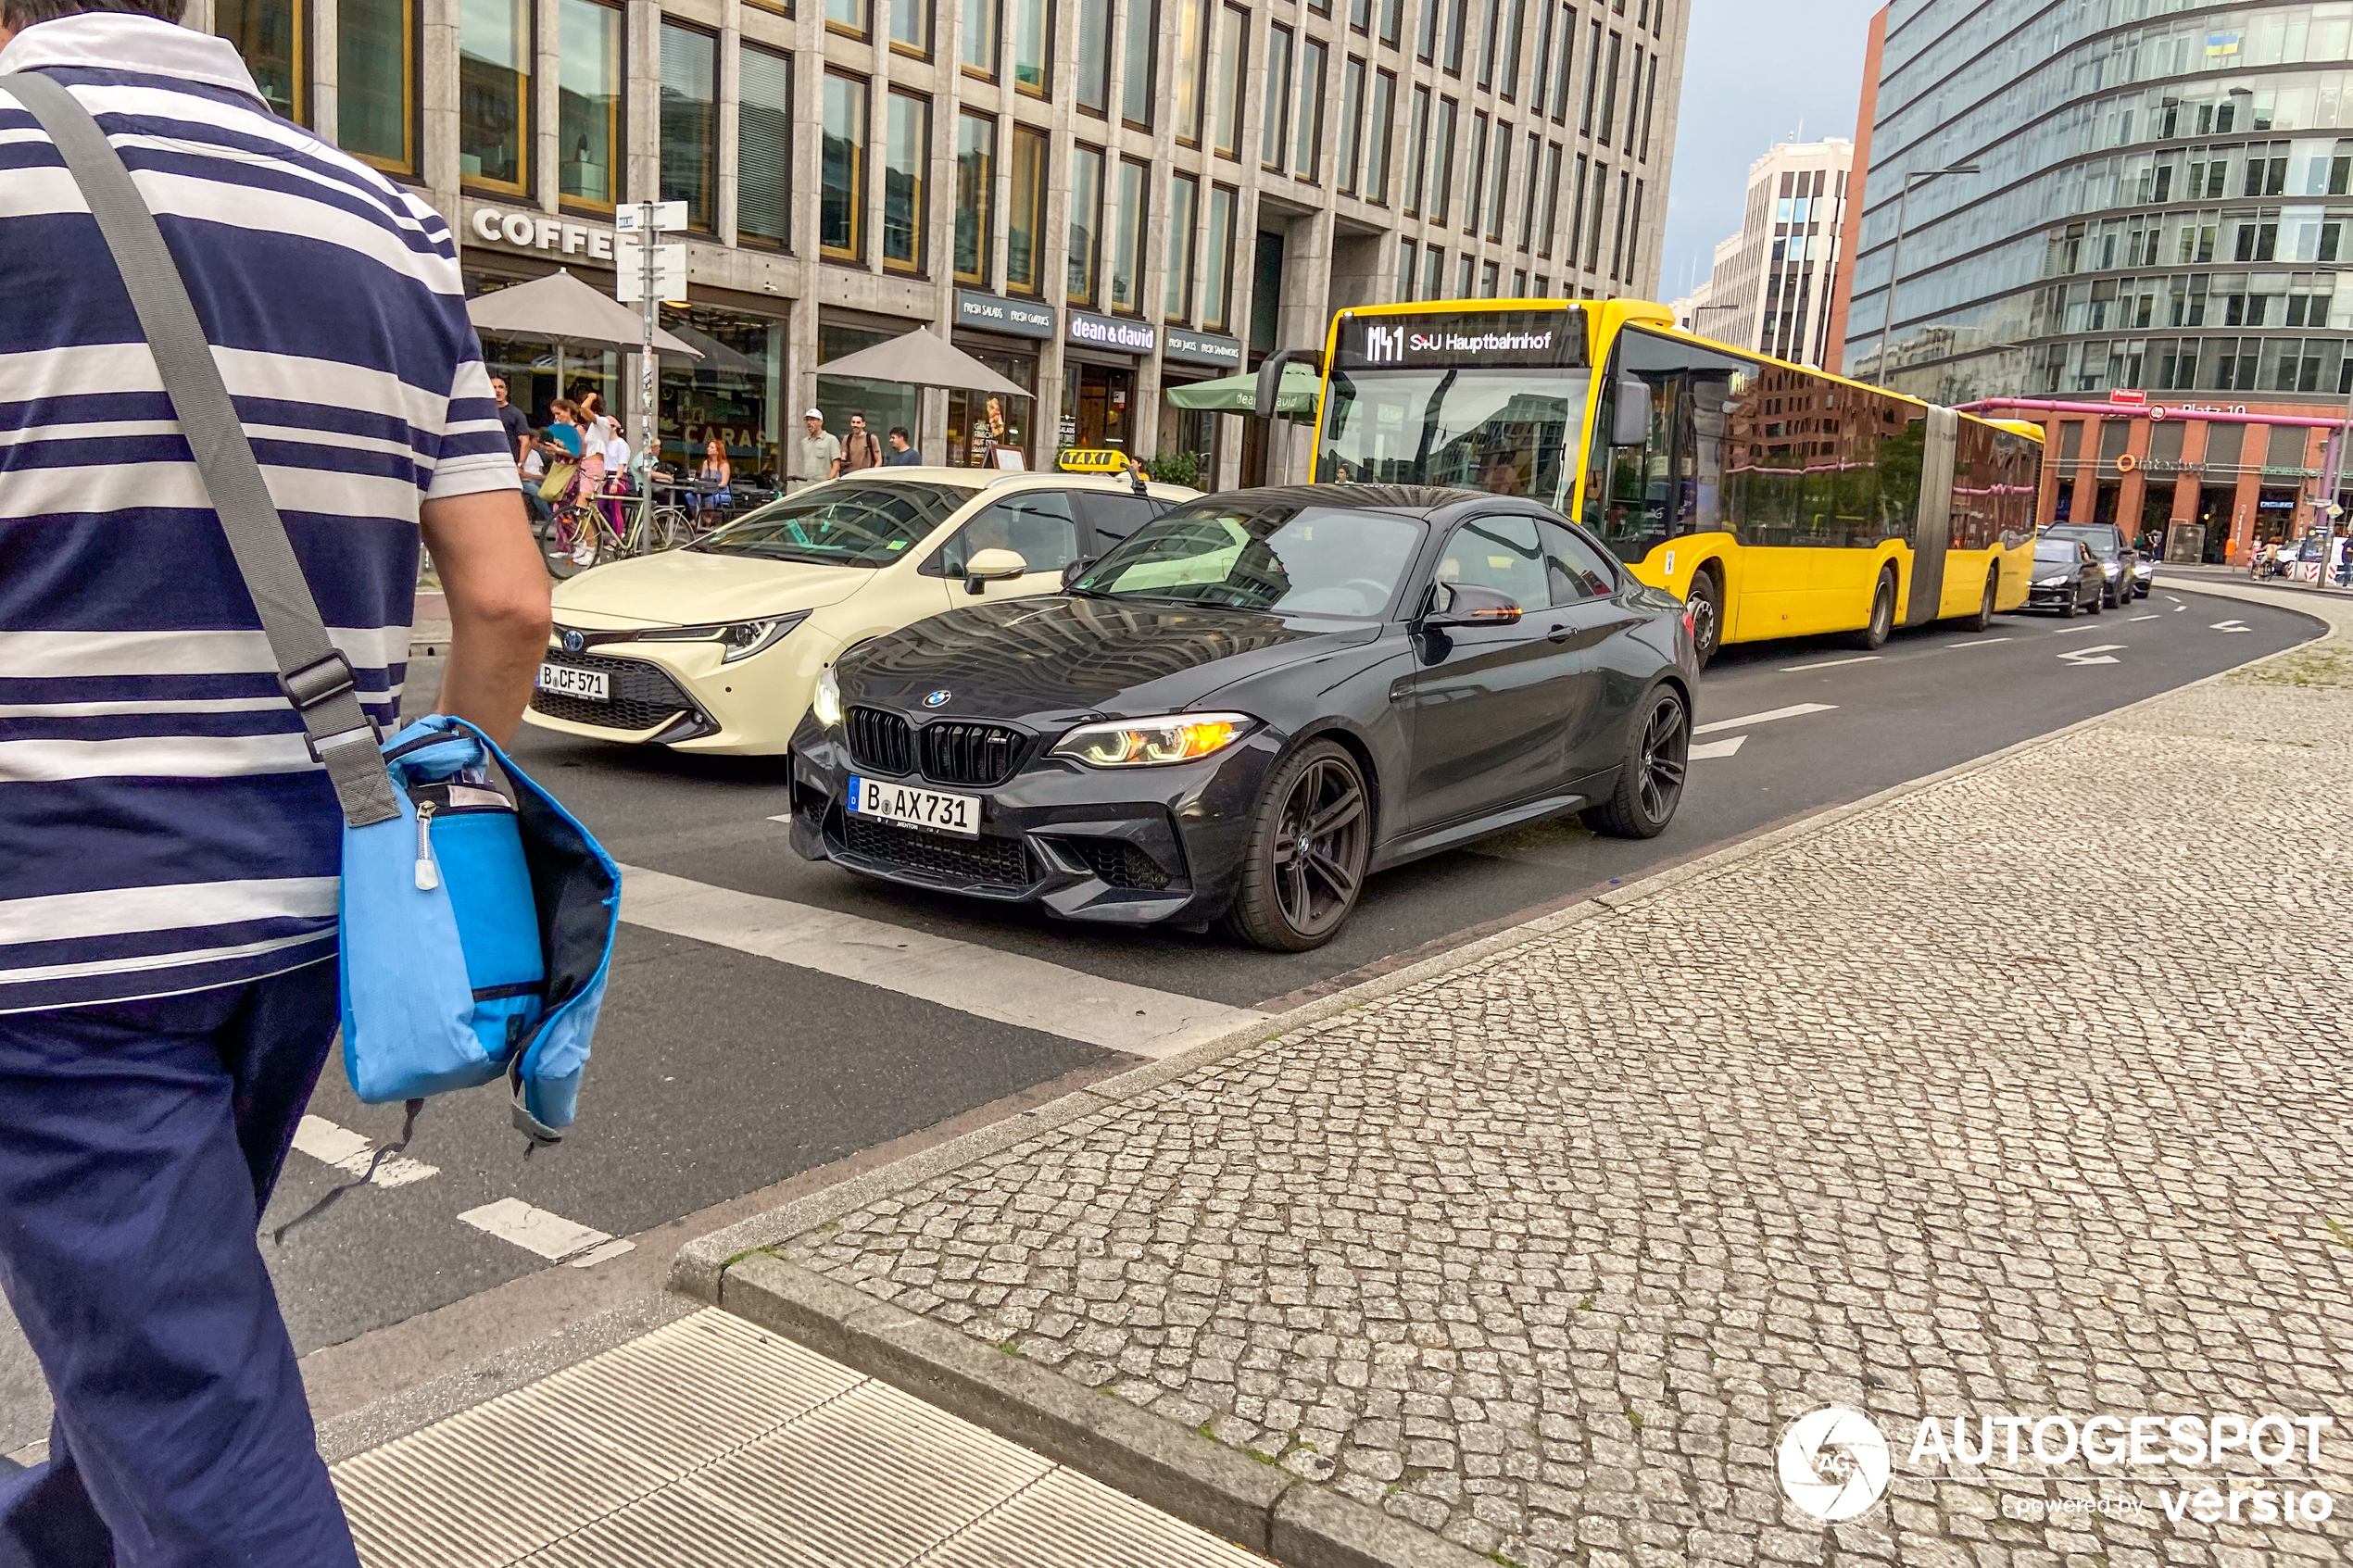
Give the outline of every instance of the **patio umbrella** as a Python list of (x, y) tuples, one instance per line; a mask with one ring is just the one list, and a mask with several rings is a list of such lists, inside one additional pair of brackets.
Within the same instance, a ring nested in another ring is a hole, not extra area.
[(932, 386), (1026, 397), (1029, 391), (991, 370), (921, 326), (907, 333), (817, 367), (818, 374)]
[(752, 378), (760, 374), (760, 367), (747, 357), (683, 321), (666, 330), (702, 357), (699, 370)]
[[(1254, 414), (1257, 373), (1246, 372), (1204, 382), (1172, 385), (1165, 389), (1169, 401), (1178, 408), (1200, 411)], [(1278, 412), (1296, 419), (1313, 419), (1320, 383), (1316, 373), (1302, 364), (1285, 365), (1277, 402)]]
[[(571, 274), (566, 269), (552, 275), (477, 296), (467, 304), (468, 316), (480, 333), (547, 342), (560, 348), (573, 345), (627, 351), (640, 346), (644, 337), (640, 313)], [(658, 352), (699, 360), (703, 353), (658, 326), (652, 338)]]

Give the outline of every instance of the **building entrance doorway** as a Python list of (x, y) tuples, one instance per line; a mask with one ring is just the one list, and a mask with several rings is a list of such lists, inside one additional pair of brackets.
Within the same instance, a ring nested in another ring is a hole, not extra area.
[(1065, 417), (1076, 427), (1072, 445), (1091, 449), (1107, 448), (1124, 450), (1129, 446), (1129, 426), (1134, 376), (1130, 369), (1080, 362), (1072, 365), (1064, 382)]
[(2202, 559), (2207, 564), (2222, 564), (2229, 543), (2236, 491), (2235, 486), (2202, 485), (2199, 493), (2196, 520), (2203, 529)]

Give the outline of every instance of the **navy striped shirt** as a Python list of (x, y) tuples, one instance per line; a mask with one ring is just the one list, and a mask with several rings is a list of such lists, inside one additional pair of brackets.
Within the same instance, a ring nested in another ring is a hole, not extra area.
[[(0, 96), (0, 1012), (89, 1004), (233, 984), (327, 959), (333, 953), (341, 819), (324, 774), (310, 759), (254, 611), (102, 236), (49, 139), (12, 97)], [(175, 257), (333, 638), (355, 668), (363, 702), (381, 724), (396, 720), (413, 608), (422, 501), (516, 485), (446, 222), (417, 196), (268, 110), (232, 44), (149, 17), (94, 12), (32, 25), (0, 50), (0, 72), (36, 69), (70, 87), (124, 158)]]

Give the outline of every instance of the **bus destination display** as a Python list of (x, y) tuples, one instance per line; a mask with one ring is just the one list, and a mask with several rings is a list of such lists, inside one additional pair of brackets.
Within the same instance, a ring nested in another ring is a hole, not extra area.
[(1585, 363), (1584, 318), (1579, 309), (1550, 310), (1440, 312), (1412, 315), (1347, 316), (1339, 322), (1334, 369), (1348, 370), (1417, 367), (1572, 368)]

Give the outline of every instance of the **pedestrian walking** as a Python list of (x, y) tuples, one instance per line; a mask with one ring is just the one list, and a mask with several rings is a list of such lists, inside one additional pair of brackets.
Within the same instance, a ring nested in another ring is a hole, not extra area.
[(510, 401), (509, 384), (503, 377), (492, 377), (490, 384), (510, 449), (513, 452), (519, 470), (529, 451), (532, 430), (527, 415)]
[(824, 429), (824, 415), (813, 406), (803, 415), (805, 434), (798, 443), (800, 477), (811, 483), (837, 477), (840, 471), (842, 446), (839, 439)]
[(840, 471), (845, 474), (880, 466), (882, 458), (879, 444), (867, 428), (862, 415), (852, 413), (849, 421), (849, 433), (843, 445)]
[(885, 466), (920, 466), (923, 461), (921, 453), (913, 445), (910, 433), (905, 426), (894, 426), (887, 433), (891, 453), (884, 459)]
[[(230, 395), (252, 402), (272, 490), (344, 670), (373, 723), (396, 721), (421, 530), (447, 596), (452, 633), (440, 705), (503, 739), (517, 724), (548, 631), (548, 583), (518, 500), (516, 459), (480, 357), (450, 230), (422, 196), (272, 115), (232, 43), (178, 26), (183, 0), (0, 0), (0, 120), (11, 199), (0, 207), (0, 323), (21, 414), (0, 490), (0, 627), (49, 628), (10, 646), (5, 671), (53, 699), (33, 759), (0, 753), (0, 1285), (43, 1369), (57, 1409), (46, 1460), (0, 1479), (0, 1562), (52, 1568), (354, 1568), (357, 1560), (255, 1233), (337, 1026), (336, 910), (343, 812), (292, 702), (110, 249), (52, 140), (17, 92), (69, 130), (85, 122), (44, 93), (61, 83), (128, 164), (175, 258)], [(87, 408), (127, 420), (100, 461), (85, 455)]]

